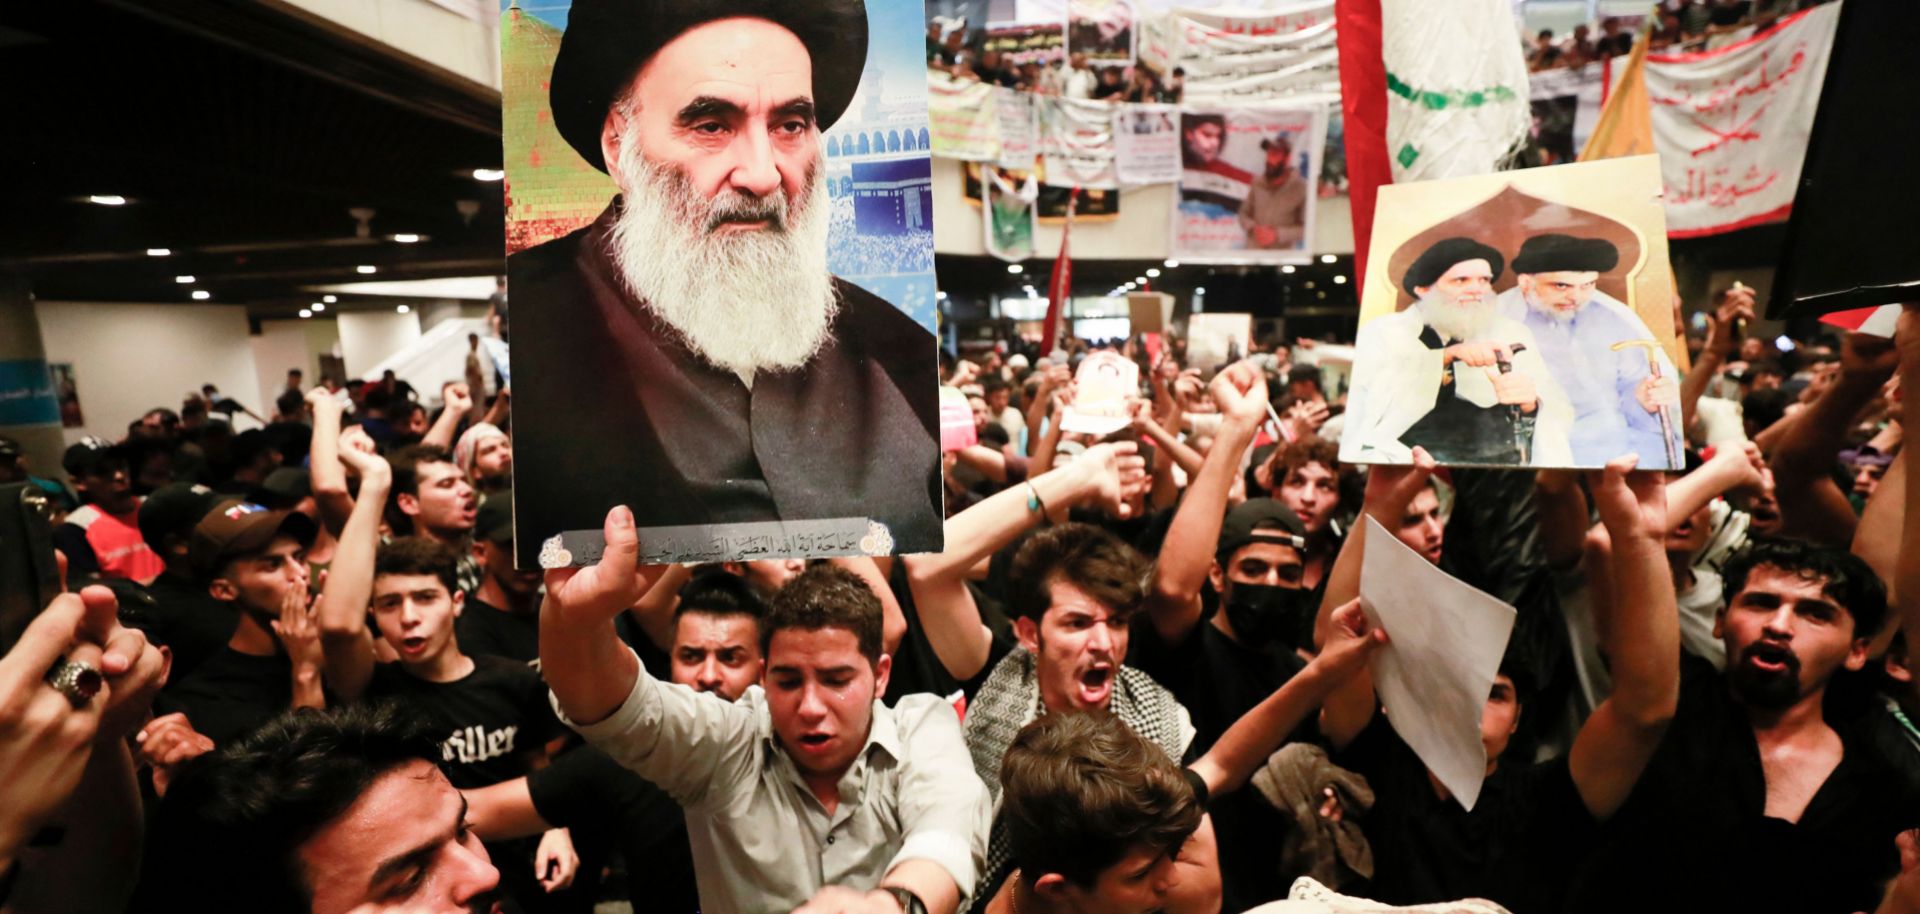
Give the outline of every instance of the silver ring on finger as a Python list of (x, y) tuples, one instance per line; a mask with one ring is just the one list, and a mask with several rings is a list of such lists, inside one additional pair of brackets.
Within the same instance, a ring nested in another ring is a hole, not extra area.
[(100, 691), (104, 684), (104, 677), (95, 665), (82, 661), (71, 661), (61, 657), (45, 675), (45, 680), (51, 687), (65, 695), (76, 709), (85, 707)]

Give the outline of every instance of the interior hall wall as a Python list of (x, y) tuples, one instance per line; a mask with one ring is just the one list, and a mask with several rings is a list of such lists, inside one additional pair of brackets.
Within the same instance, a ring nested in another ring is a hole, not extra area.
[[(259, 397), (260, 383), (245, 307), (234, 305), (198, 305), (40, 301), (36, 307), (48, 363), (71, 363), (85, 426), (65, 431), (69, 442), (90, 434), (117, 441), (125, 435), (128, 424), (155, 406), (178, 410), (186, 393), (209, 383), (265, 416)], [(256, 427), (250, 418), (236, 416), (236, 429)]]

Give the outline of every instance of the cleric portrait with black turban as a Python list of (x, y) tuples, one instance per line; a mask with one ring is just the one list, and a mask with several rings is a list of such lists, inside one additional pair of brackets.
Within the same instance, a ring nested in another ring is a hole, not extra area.
[[(869, 24), (863, 0), (574, 0), (547, 86), (555, 129), (578, 157), (611, 177), (619, 192), (592, 225), (511, 256), (508, 267), (515, 305), (517, 555), (522, 568), (534, 565), (550, 536), (599, 530), (610, 507), (628, 505), (648, 543), (647, 527), (701, 528), (690, 540), (740, 542), (762, 534), (790, 543), (782, 523), (817, 521), (866, 533), (874, 551), (936, 551), (942, 543), (935, 346), (932, 334), (893, 304), (829, 272), (827, 250), (832, 212), (821, 133), (849, 111), (869, 58)], [(775, 545), (773, 554), (815, 549)]]
[(1356, 360), (1342, 444), (1343, 461), (1410, 463), (1412, 447), (1421, 446), (1440, 463), (1493, 466), (1568, 466), (1567, 428), (1573, 414), (1566, 398), (1548, 371), (1530, 329), (1500, 314), (1493, 286), (1506, 264), (1499, 250), (1467, 237), (1448, 237), (1428, 245), (1399, 278), (1401, 287), (1415, 299), (1411, 307), (1367, 321), (1358, 331)]
[(1654, 334), (1630, 307), (1597, 288), (1599, 278), (1619, 267), (1619, 250), (1608, 240), (1551, 233), (1526, 238), (1512, 263), (1517, 283), (1499, 296), (1501, 316), (1525, 325), (1532, 332), (1557, 383), (1567, 394), (1576, 415), (1568, 437), (1575, 464), (1596, 467), (1627, 453), (1637, 453), (1642, 470), (1679, 469), (1678, 373)]

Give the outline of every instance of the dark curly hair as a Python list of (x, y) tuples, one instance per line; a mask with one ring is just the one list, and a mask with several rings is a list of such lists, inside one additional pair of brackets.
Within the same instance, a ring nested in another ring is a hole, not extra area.
[(860, 652), (875, 666), (883, 654), (882, 607), (877, 596), (864, 580), (846, 569), (826, 563), (811, 566), (787, 582), (775, 593), (761, 629), (761, 645), (763, 656), (768, 652), (773, 635), (781, 629), (819, 630), (826, 628), (843, 628), (856, 636)]
[(1138, 608), (1144, 596), (1144, 583), (1147, 566), (1143, 557), (1111, 532), (1087, 523), (1069, 523), (1040, 530), (1028, 538), (1013, 558), (1009, 573), (1008, 596), (1010, 608), (1016, 616), (1038, 621), (1051, 605), (1050, 585), (1057, 579), (1073, 585), (1115, 613), (1126, 615)]
[(1867, 563), (1850, 552), (1791, 539), (1757, 539), (1728, 560), (1723, 569), (1724, 589), (1729, 607), (1745, 587), (1754, 568), (1764, 566), (1797, 576), (1803, 580), (1820, 582), (1822, 594), (1839, 604), (1854, 619), (1854, 638), (1871, 638), (1880, 631), (1887, 615), (1887, 588)]
[(1174, 760), (1108, 712), (1050, 713), (1025, 726), (1010, 744), (999, 771), (1003, 790), (1001, 813), (1013, 861), (1029, 880), (1054, 872), (1083, 887), (1091, 887), (1102, 873), (1131, 851), (1143, 847), (1165, 854), (1175, 853), (1200, 824), (1204, 809), (1191, 783)]
[[(201, 910), (308, 913), (312, 895), (297, 849), (348, 810), (382, 775), (416, 760), (436, 764), (442, 752), (422, 721), (390, 703), (321, 711), (303, 709), (284, 713), (249, 735), (185, 766), (158, 809), (150, 851), (162, 858), (147, 870), (181, 881), (178, 893), (160, 892), (159, 897), (192, 898)], [(207, 860), (220, 860), (222, 872), (218, 879), (204, 878)]]

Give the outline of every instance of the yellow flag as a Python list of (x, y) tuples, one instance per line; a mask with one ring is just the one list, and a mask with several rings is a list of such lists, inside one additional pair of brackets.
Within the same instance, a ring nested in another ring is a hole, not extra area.
[(1645, 63), (1651, 36), (1648, 29), (1635, 43), (1625, 65), (1619, 70), (1597, 123), (1577, 161), (1583, 161), (1654, 153), (1649, 100), (1645, 78)]

